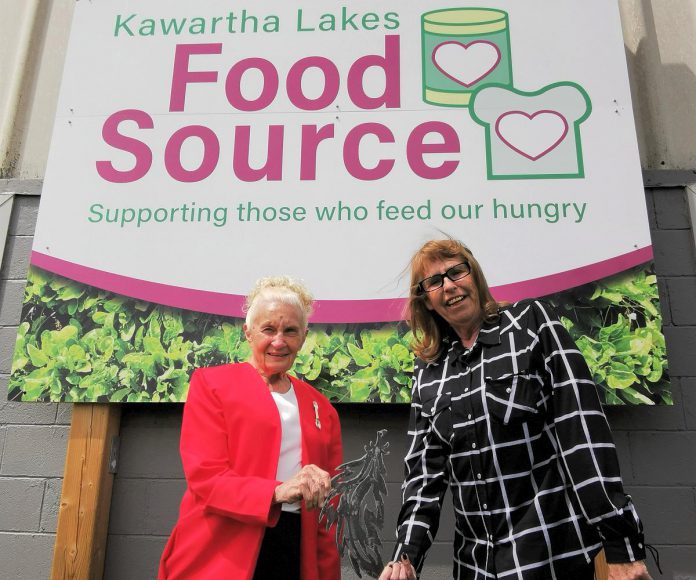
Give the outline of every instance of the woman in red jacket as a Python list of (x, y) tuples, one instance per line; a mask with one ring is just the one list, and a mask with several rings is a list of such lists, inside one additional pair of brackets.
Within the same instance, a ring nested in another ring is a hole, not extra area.
[(187, 486), (181, 505), (179, 518), (164, 551), (159, 568), (159, 580), (272, 579), (331, 580), (340, 578), (340, 564), (333, 533), (318, 522), (319, 509), (331, 487), (330, 479), (342, 459), (339, 417), (327, 399), (311, 386), (287, 374), (305, 340), (313, 299), (304, 286), (287, 277), (261, 279), (247, 299), (247, 314), (244, 332), (252, 350), (249, 362), (198, 369), (193, 374), (183, 416), (180, 450)]

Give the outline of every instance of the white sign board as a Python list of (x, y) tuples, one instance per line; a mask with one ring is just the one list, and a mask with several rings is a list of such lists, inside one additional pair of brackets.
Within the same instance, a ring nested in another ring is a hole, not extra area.
[(427, 239), (451, 235), (467, 243), (479, 259), (497, 298), (511, 300), (564, 290), (650, 261), (652, 256), (617, 3), (604, 0), (532, 0), (443, 3), (424, 2), (356, 1), (350, 3), (257, 1), (241, 8), (221, 0), (92, 1), (77, 2), (31, 263), (80, 282), (157, 303), (205, 312), (241, 317), (242, 298), (259, 276), (287, 274), (303, 278), (319, 300), (313, 322), (376, 322), (400, 319), (409, 281), (403, 273), (413, 252)]

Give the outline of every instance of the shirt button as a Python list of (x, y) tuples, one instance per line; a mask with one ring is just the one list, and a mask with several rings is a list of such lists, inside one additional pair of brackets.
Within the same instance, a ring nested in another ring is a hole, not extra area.
[(643, 548), (643, 544), (642, 543), (638, 543), (638, 547), (642, 549)]
[(476, 448), (476, 443), (474, 443), (476, 442), (472, 443), (472, 448)]
[(464, 390), (464, 392), (468, 392), (469, 388), (467, 386)]
[(486, 503), (485, 503), (482, 505), (483, 509), (487, 509), (487, 507), (488, 507)]
[(491, 533), (488, 537), (489, 541), (493, 541), (493, 536)]
[(477, 476), (478, 479), (481, 479), (482, 478), (482, 474), (480, 473), (478, 473)]
[(509, 393), (511, 393), (511, 388), (507, 387), (509, 388), (506, 388), (506, 392)]
[(472, 416), (471, 414), (468, 414), (467, 418), (470, 420), (471, 420)]

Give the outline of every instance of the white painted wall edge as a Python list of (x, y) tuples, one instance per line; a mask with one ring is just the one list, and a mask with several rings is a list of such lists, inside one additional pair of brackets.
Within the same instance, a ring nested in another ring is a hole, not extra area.
[(13, 194), (0, 194), (0, 265), (2, 262), (10, 220), (14, 196)]
[(690, 215), (690, 220), (692, 228), (692, 233), (695, 249), (696, 247), (696, 183), (691, 183), (686, 186), (687, 200), (688, 200)]

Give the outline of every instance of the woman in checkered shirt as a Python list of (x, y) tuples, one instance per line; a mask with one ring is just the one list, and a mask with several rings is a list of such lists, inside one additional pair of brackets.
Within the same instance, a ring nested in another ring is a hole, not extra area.
[(414, 579), (437, 532), (444, 493), (450, 487), (454, 508), (453, 579), (508, 578), (519, 580), (591, 580), (594, 576), (593, 559), (602, 548), (609, 563), (609, 579), (650, 580), (644, 561), (645, 553), (642, 526), (630, 497), (623, 490), (616, 451), (590, 371), (569, 334), (548, 305), (535, 299), (505, 306), (494, 301), (478, 262), (467, 248), (455, 239), (429, 241), (412, 257), (409, 308), (416, 356), (409, 430), (410, 444), (405, 460), (403, 503), (398, 519), (396, 549), (379, 580)]

